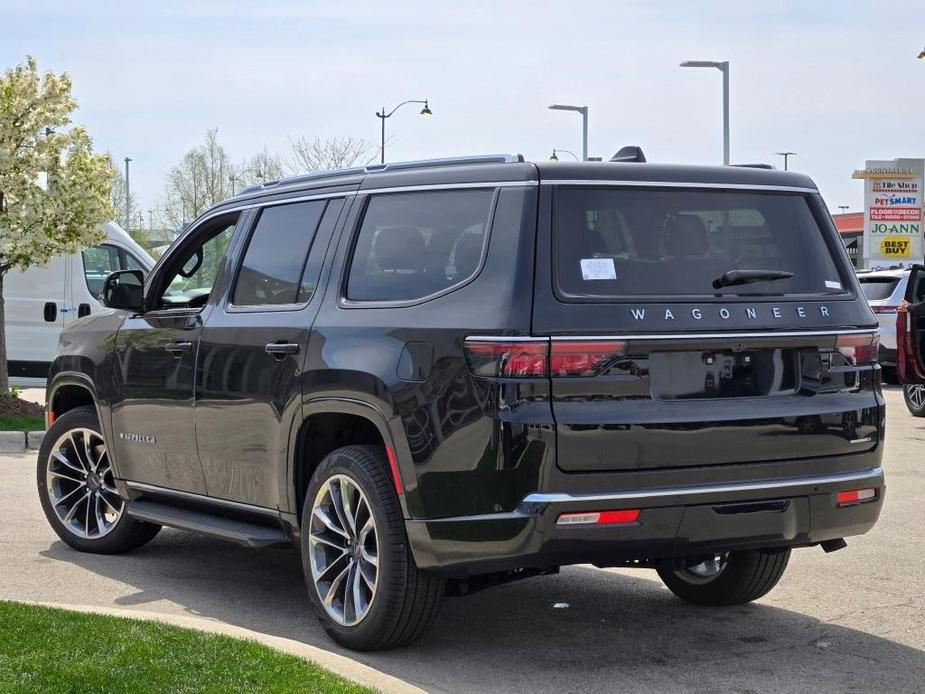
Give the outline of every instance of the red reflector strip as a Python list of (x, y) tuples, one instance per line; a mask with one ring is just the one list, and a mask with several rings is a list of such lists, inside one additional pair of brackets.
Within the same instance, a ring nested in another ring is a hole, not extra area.
[(393, 448), (387, 445), (386, 449), (387, 457), (393, 480), (396, 491), (399, 496), (403, 496), (403, 486), (399, 472), (397, 461)]
[(876, 498), (876, 490), (873, 488), (865, 488), (863, 489), (842, 491), (837, 493), (837, 501), (839, 506), (851, 505), (861, 503), (872, 500)]
[(562, 514), (557, 518), (557, 525), (610, 525), (636, 523), (641, 512), (637, 509), (622, 509), (606, 511)]
[(875, 314), (895, 313), (899, 310), (899, 306), (887, 306), (880, 305), (876, 306), (870, 306)]

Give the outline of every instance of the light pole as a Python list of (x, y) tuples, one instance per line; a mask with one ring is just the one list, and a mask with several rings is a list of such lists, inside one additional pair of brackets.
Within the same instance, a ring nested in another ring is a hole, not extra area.
[(552, 110), (573, 111), (582, 114), (582, 160), (587, 161), (588, 157), (588, 106), (583, 106), (553, 104), (547, 108)]
[(845, 214), (846, 212), (850, 207), (851, 206), (845, 205), (838, 205), (838, 207), (842, 212), (842, 214)]
[(918, 54), (917, 58), (920, 60), (921, 60), (925, 61), (925, 49), (924, 49)]
[(132, 159), (126, 156), (124, 160), (125, 164), (125, 230), (128, 231), (130, 226), (130, 214), (131, 212), (130, 193), (129, 166)]
[(421, 116), (429, 116), (433, 115), (429, 107), (427, 99), (423, 100), (408, 100), (401, 103), (387, 113), (384, 106), (380, 112), (376, 112), (376, 116), (381, 119), (381, 163), (385, 164), (385, 141), (386, 143), (385, 127), (386, 119), (392, 116), (398, 109), (407, 104), (411, 103), (424, 104), (424, 106), (420, 112)]
[(788, 151), (783, 152), (777, 152), (776, 155), (784, 157), (784, 170), (787, 171), (788, 169), (788, 162), (789, 156), (794, 156), (798, 154), (796, 152)]
[(568, 154), (572, 156), (576, 161), (580, 161), (579, 157), (573, 152), (569, 150), (561, 148), (554, 148), (550, 157), (549, 156), (549, 160), (555, 162), (559, 161), (559, 157), (557, 155), (558, 152), (563, 152)]
[(729, 99), (729, 61), (724, 61), (720, 62), (716, 61), (685, 61), (680, 64), (681, 67), (712, 68), (719, 69), (723, 75), (723, 117), (724, 165), (729, 165), (730, 161)]

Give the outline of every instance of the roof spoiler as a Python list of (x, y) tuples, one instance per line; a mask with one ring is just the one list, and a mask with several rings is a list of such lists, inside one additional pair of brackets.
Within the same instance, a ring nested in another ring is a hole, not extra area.
[(609, 162), (626, 162), (645, 163), (647, 160), (641, 148), (637, 146), (625, 146), (610, 158)]

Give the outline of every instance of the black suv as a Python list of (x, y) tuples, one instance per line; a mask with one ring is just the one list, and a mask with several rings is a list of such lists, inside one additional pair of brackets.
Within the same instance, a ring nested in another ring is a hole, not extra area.
[(311, 603), (332, 638), (357, 650), (394, 647), (413, 641), (433, 622), (441, 598), (579, 563), (653, 568), (676, 595), (697, 604), (724, 605), (759, 599), (780, 580), (793, 547), (819, 546), (830, 552), (874, 525), (882, 507), (884, 408), (877, 357), (877, 326), (819, 193), (806, 176), (754, 167), (688, 167), (633, 163), (532, 163), (507, 155), (383, 165), (294, 178), (250, 188), (206, 212), (184, 232), (145, 279), (136, 271), (113, 272), (104, 283), (103, 299), (115, 312), (87, 317), (65, 331), (48, 379), (48, 433), (38, 460), (38, 488), (47, 518), (63, 541), (82, 551), (116, 553), (139, 547), (166, 525), (257, 546), (288, 542), (299, 544)]

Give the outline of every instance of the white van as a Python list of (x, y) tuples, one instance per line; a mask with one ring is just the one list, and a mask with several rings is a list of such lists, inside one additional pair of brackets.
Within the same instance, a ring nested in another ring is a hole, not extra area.
[(140, 269), (147, 273), (155, 265), (151, 256), (116, 223), (109, 222), (100, 226), (108, 237), (102, 243), (78, 253), (54, 257), (45, 267), (34, 267), (24, 272), (9, 271), (4, 279), (6, 324), (5, 328), (8, 366), (11, 383), (27, 386), (44, 386), (49, 366), (55, 354), (61, 329), (83, 316), (108, 311), (97, 299), (103, 281), (110, 272), (126, 269)]

